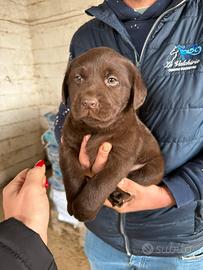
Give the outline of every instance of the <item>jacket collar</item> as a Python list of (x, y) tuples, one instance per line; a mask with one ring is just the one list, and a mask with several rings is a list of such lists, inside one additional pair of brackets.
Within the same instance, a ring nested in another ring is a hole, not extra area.
[(103, 3), (98, 6), (94, 6), (90, 8), (85, 11), (88, 15), (93, 16), (100, 20), (111, 27), (115, 29), (123, 38), (133, 49), (134, 47), (131, 41), (130, 42), (130, 37), (127, 31), (120, 21), (119, 21), (117, 17), (113, 12), (111, 8), (107, 5), (106, 1), (103, 2)]
[[(107, 5), (106, 1), (103, 2), (103, 3), (97, 6), (94, 6), (90, 8), (85, 11), (87, 15), (93, 16), (100, 20), (111, 27), (115, 29), (130, 46), (133, 50), (135, 50), (133, 45), (130, 39), (130, 37), (127, 31), (120, 21), (119, 21), (117, 17), (113, 12), (111, 8)], [(174, 1), (169, 5), (170, 6), (166, 9), (169, 9), (176, 6), (185, 0), (172, 0)], [(184, 1), (186, 2), (191, 1), (193, 0), (186, 0)]]
[[(112, 14), (116, 17), (106, 2), (105, 0), (103, 3), (97, 6), (94, 6), (90, 8), (85, 11), (88, 15), (97, 17), (99, 19), (102, 19), (103, 22), (104, 18), (106, 23), (106, 19), (107, 19), (112, 16)], [(176, 6), (176, 5), (180, 4), (183, 0), (173, 0), (171, 4), (169, 5), (167, 9), (169, 9)], [(185, 2), (192, 1), (190, 0), (185, 0)], [(99, 15), (99, 18), (98, 17)]]
[(150, 19), (155, 19), (161, 15), (173, 1), (174, 0), (158, 0), (152, 5), (142, 14), (141, 14), (138, 12), (137, 12), (132, 8), (125, 4), (123, 0), (116, 0), (118, 1), (112, 0), (106, 0), (107, 5), (109, 6), (121, 21), (130, 21), (136, 19), (137, 21), (141, 20), (142, 21)]
[[(183, 0), (173, 0), (171, 4), (169, 5), (168, 9), (169, 9), (176, 6), (176, 5), (180, 4)], [(190, 0), (186, 0), (185, 2), (192, 1)]]

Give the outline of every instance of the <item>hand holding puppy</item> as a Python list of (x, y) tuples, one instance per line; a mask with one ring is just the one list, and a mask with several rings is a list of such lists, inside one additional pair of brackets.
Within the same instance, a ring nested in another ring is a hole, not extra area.
[[(130, 194), (131, 196), (130, 200), (124, 203), (122, 207), (115, 207), (117, 206), (112, 207), (112, 205), (108, 199), (106, 200), (104, 205), (113, 209), (120, 213), (135, 212), (135, 211), (150, 210), (159, 208), (172, 206), (175, 205), (175, 201), (172, 195), (167, 188), (168, 187), (152, 185), (148, 186), (143, 186), (127, 178), (123, 178), (118, 185), (119, 188), (126, 192)], [(81, 165), (84, 169), (87, 176), (92, 176), (96, 174), (103, 169), (108, 159), (108, 155), (111, 150), (112, 145), (106, 142), (100, 146), (95, 162), (91, 168), (89, 167), (90, 161), (89, 163), (89, 158), (86, 151), (86, 147), (88, 140), (91, 136), (85, 136), (82, 142), (81, 147), (79, 158)]]
[(91, 136), (92, 135), (85, 135), (83, 139), (79, 155), (79, 161), (81, 165), (85, 172), (85, 175), (91, 177), (95, 175), (101, 171), (104, 167), (108, 159), (108, 156), (111, 150), (112, 146), (110, 143), (106, 142), (102, 144), (99, 148), (97, 156), (93, 165), (91, 169), (90, 166), (90, 162), (89, 157), (86, 150), (86, 146), (88, 141)]

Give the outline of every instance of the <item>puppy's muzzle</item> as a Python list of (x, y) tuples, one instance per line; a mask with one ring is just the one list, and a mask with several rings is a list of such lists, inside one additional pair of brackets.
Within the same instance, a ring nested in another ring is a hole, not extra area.
[(92, 97), (90, 98), (86, 98), (81, 100), (81, 106), (85, 109), (89, 109), (94, 110), (98, 108), (99, 104), (98, 100), (96, 98), (92, 98)]

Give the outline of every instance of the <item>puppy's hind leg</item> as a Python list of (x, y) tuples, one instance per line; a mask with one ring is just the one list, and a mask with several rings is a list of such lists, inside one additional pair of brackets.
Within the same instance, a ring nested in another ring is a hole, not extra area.
[(128, 174), (128, 178), (143, 186), (156, 185), (160, 183), (163, 177), (164, 171), (164, 164), (162, 156), (156, 156), (145, 162), (145, 165), (139, 169), (132, 171)]

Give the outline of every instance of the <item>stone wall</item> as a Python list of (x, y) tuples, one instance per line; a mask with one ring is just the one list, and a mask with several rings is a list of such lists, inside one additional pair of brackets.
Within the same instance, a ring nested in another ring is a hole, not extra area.
[(92, 5), (96, 5), (103, 1), (93, 0), (82, 1), (78, 0), (5, 0), (0, 2), (0, 130), (0, 184), (12, 177), (21, 169), (32, 165), (43, 156), (43, 151), (40, 138), (42, 131), (46, 128), (46, 124), (43, 118), (44, 113), (51, 111), (56, 111), (60, 102), (62, 81), (67, 64), (69, 43), (74, 32), (80, 25), (90, 18), (84, 14), (84, 9)]
[(90, 18), (85, 14), (84, 9), (102, 2), (97, 0), (88, 0), (84, 1), (78, 0), (47, 0), (41, 1), (33, 0), (29, 0), (28, 10), (31, 20), (30, 19), (33, 49), (35, 80), (36, 86), (40, 94), (40, 107), (41, 123), (44, 128), (45, 124), (42, 115), (48, 110), (54, 110), (59, 103), (61, 98), (61, 86), (68, 59), (68, 49), (71, 38), (80, 25), (81, 25)]
[(5, 0), (0, 2), (0, 182), (7, 180), (20, 170), (33, 164), (36, 160), (42, 156), (42, 151), (40, 141), (40, 132), (41, 130), (39, 120), (39, 95), (35, 88), (34, 83), (33, 57), (32, 48), (32, 41), (29, 23), (26, 1), (13, 1)]

